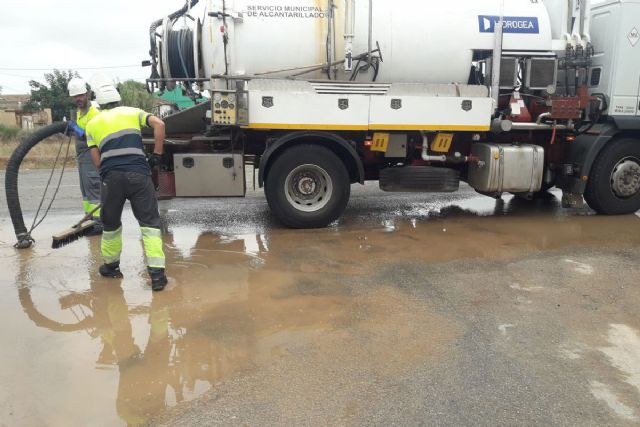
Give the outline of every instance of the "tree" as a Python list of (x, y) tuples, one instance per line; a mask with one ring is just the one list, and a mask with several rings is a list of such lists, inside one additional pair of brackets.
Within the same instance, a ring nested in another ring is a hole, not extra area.
[(150, 112), (157, 102), (157, 98), (155, 97), (147, 91), (145, 84), (132, 80), (127, 80), (117, 85), (122, 99), (122, 105), (139, 108), (146, 111)]
[(70, 111), (74, 108), (74, 104), (67, 91), (68, 81), (75, 77), (80, 77), (76, 71), (61, 71), (54, 68), (53, 73), (44, 73), (46, 84), (33, 80), (29, 82), (31, 89), (31, 95), (30, 99), (24, 106), (24, 110), (41, 110), (45, 108), (50, 108), (52, 113), (52, 117), (54, 121), (61, 121), (65, 116), (70, 118)]

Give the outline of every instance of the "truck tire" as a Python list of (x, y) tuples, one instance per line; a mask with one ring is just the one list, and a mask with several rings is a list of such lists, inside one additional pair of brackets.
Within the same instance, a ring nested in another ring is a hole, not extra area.
[(612, 215), (633, 213), (640, 209), (640, 140), (626, 138), (615, 141), (604, 147), (596, 159), (590, 172), (584, 197), (590, 207), (600, 214)]
[(278, 220), (288, 227), (297, 228), (318, 228), (325, 227), (340, 216), (347, 204), (350, 194), (350, 184), (349, 175), (343, 161), (329, 149), (316, 145), (303, 144), (288, 148), (275, 159), (269, 170), (265, 185), (265, 194), (270, 208)]

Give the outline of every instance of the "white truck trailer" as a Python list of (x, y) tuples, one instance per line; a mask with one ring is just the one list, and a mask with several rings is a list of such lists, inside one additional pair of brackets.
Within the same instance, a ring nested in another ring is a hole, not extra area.
[(246, 164), (254, 166), (272, 212), (287, 227), (324, 227), (339, 217), (348, 203), (351, 184), (376, 179), (384, 191), (455, 192), (462, 180), (481, 193), (496, 198), (507, 191), (527, 198), (556, 185), (563, 191), (563, 206), (580, 206), (585, 198), (590, 207), (602, 214), (624, 214), (640, 210), (640, 0), (609, 0), (592, 4), (587, 0), (210, 0), (204, 4), (191, 0), (182, 9), (152, 23), (150, 31), (152, 76), (148, 79), (149, 90), (167, 90), (179, 86), (194, 98), (207, 91), (211, 100), (165, 118), (168, 134), (158, 180), (162, 197), (244, 196)]

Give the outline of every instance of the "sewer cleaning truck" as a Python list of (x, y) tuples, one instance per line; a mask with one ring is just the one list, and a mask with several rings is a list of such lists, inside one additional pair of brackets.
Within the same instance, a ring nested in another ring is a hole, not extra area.
[[(190, 0), (178, 11), (152, 22), (149, 32), (151, 75), (146, 84), (152, 93), (180, 87), (195, 100), (205, 93), (209, 100), (164, 118), (167, 134), (162, 162), (156, 173), (160, 197), (244, 196), (246, 189), (245, 171), (251, 167), (275, 217), (286, 226), (297, 228), (323, 227), (338, 219), (348, 203), (351, 184), (376, 179), (383, 191), (412, 192), (454, 192), (462, 180), (483, 195), (497, 198), (506, 192), (530, 199), (554, 186), (562, 190), (563, 207), (580, 207), (585, 202), (599, 214), (627, 214), (640, 210), (640, 0), (442, 0)], [(153, 141), (149, 135), (145, 140), (150, 153)]]
[(150, 29), (151, 76), (148, 90), (168, 90), (180, 86), (189, 94), (208, 93), (211, 100), (165, 118), (168, 134), (159, 179), (161, 197), (244, 196), (246, 165), (254, 166), (272, 213), (286, 226), (302, 228), (322, 227), (339, 218), (348, 203), (351, 184), (377, 179), (383, 191), (454, 192), (462, 180), (480, 193), (496, 198), (506, 192), (529, 198), (554, 186), (561, 188), (563, 207), (579, 207), (584, 201), (600, 214), (624, 214), (640, 210), (640, 0), (607, 0), (596, 4), (586, 0), (463, 0), (439, 1), (401, 0), (211, 0), (205, 5), (192, 1), (173, 14), (153, 22)]

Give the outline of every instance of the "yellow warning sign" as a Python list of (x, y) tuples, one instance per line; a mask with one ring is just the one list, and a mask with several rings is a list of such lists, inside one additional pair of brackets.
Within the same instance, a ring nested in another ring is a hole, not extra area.
[(370, 149), (373, 151), (386, 152), (388, 147), (390, 133), (374, 133), (373, 135), (372, 144)]
[(438, 133), (435, 138), (431, 144), (431, 150), (435, 152), (444, 153), (448, 152), (451, 146), (454, 134), (450, 133)]

